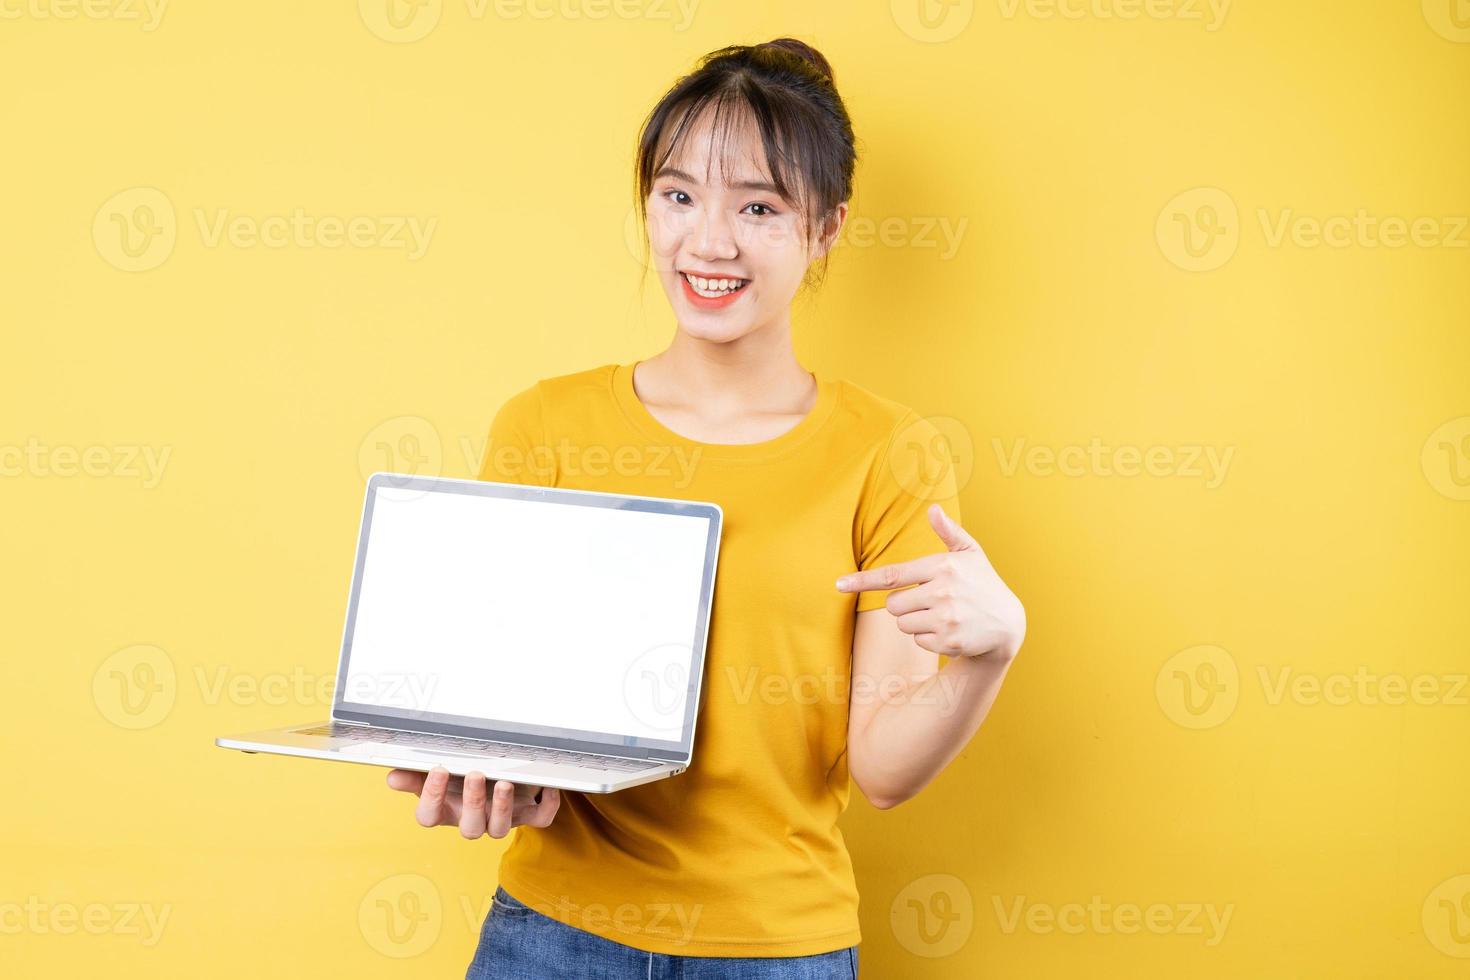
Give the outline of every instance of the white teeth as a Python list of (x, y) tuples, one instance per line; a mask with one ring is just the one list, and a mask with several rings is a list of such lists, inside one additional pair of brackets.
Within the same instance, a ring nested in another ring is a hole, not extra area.
[(728, 294), (743, 287), (747, 281), (736, 279), (710, 279), (684, 274), (685, 277), (700, 295), (715, 298)]

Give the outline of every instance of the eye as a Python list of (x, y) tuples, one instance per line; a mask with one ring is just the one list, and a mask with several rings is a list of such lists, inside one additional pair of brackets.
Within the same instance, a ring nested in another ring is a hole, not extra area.
[[(675, 189), (663, 191), (661, 196), (668, 200), (673, 195), (683, 195), (684, 197), (688, 197), (687, 193), (681, 190)], [(673, 203), (685, 203), (676, 201)]]
[(763, 203), (755, 202), (747, 206), (750, 208), (760, 208), (764, 209), (764, 213), (760, 213), (755, 216), (761, 217), (776, 213), (774, 209)]

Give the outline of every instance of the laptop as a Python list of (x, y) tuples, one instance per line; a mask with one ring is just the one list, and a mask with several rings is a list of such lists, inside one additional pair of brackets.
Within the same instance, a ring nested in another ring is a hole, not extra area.
[(482, 772), (489, 779), (592, 793), (609, 793), (683, 773), (691, 763), (723, 516), (714, 503), (378, 471), (367, 482), (330, 718), (305, 724), (215, 739), (222, 748), (425, 771), (441, 765), (454, 775)]

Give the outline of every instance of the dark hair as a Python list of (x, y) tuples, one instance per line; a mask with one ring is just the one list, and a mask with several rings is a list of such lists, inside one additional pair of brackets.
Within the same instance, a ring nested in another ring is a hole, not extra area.
[(807, 243), (814, 241), (835, 206), (850, 199), (857, 153), (850, 117), (835, 87), (831, 65), (817, 50), (794, 38), (783, 37), (751, 46), (732, 45), (703, 56), (695, 70), (679, 79), (650, 112), (640, 131), (636, 155), (635, 199), (640, 228), (646, 237), (647, 201), (657, 172), (680, 146), (691, 123), (708, 107), (713, 110), (712, 132), (721, 133), (721, 173), (727, 172), (729, 120), (747, 110), (758, 125), (769, 173), (781, 196), (795, 203), (803, 218)]

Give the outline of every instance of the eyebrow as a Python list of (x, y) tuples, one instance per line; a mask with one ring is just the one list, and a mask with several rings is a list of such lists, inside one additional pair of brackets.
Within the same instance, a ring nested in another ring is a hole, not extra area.
[[(769, 182), (759, 181), (742, 181), (729, 185), (735, 189), (764, 191), (779, 194), (779, 189)], [(691, 175), (677, 168), (666, 166), (659, 170), (655, 175), (655, 180), (667, 176), (693, 184), (699, 184)]]

